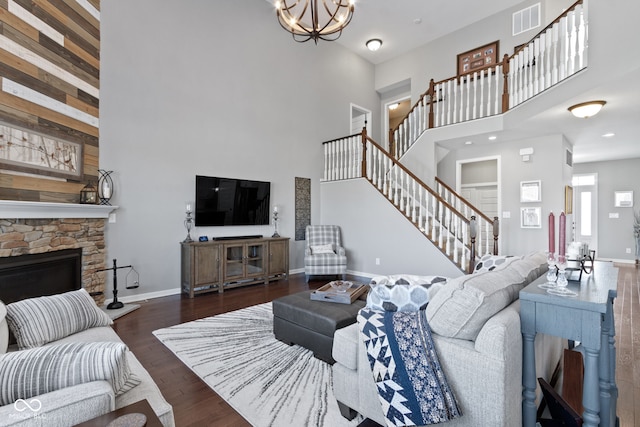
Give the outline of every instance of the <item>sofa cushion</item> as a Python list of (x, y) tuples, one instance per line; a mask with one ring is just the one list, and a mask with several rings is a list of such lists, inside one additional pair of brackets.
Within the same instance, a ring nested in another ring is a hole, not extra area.
[(107, 381), (112, 387), (116, 395), (126, 392), (141, 382), (130, 370), (126, 357), (127, 347), (122, 343), (94, 342), (96, 343), (71, 343), (54, 345), (8, 353), (0, 356), (0, 405), (12, 404), (19, 399), (26, 399), (70, 386), (101, 380)]
[(2, 301), (0, 301), (0, 354), (4, 354), (7, 350), (8, 346), (9, 332), (8, 325), (6, 320), (6, 316), (7, 312), (6, 307)]
[(487, 320), (517, 299), (520, 291), (527, 282), (520, 274), (512, 269), (508, 269), (471, 274), (452, 279), (441, 289), (436, 293), (426, 309), (427, 319), (432, 330), (441, 336), (470, 340), (474, 340)]
[(34, 348), (92, 327), (110, 325), (114, 322), (96, 304), (89, 294), (83, 289), (56, 295), (27, 299), (7, 305), (7, 318), (8, 324), (15, 337), (20, 349)]
[(393, 311), (415, 311), (423, 309), (437, 291), (446, 283), (447, 279), (440, 276), (393, 275), (389, 276), (377, 276), (372, 279), (370, 283), (370, 290), (367, 296), (367, 307), (374, 310)]

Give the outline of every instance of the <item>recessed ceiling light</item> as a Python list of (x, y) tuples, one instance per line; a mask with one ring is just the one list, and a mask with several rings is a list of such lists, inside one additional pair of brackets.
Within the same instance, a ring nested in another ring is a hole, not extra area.
[(601, 136), (604, 137), (609, 138), (615, 136), (615, 133), (611, 132), (607, 133), (606, 133)]
[(417, 18), (413, 20), (414, 24), (418, 25), (422, 23), (422, 19), (421, 18)]
[(472, 145), (473, 143), (473, 141), (467, 141), (466, 140), (465, 145)]
[(497, 139), (497, 136), (493, 135), (491, 136), (489, 136), (488, 139), (492, 141)]

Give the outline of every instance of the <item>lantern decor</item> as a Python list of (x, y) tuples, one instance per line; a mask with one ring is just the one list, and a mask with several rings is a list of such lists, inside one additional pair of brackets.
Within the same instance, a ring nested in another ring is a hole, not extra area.
[(80, 204), (96, 204), (98, 199), (98, 192), (91, 181), (80, 191)]
[(278, 208), (279, 207), (275, 206), (273, 208), (273, 214), (274, 226), (275, 228), (272, 237), (280, 237), (279, 233), (278, 232)]
[(98, 192), (99, 200), (101, 205), (110, 205), (109, 201), (113, 196), (113, 191), (114, 187), (113, 182), (111, 175), (114, 171), (109, 171), (98, 169), (100, 175), (98, 181)]
[(193, 238), (189, 235), (193, 225), (194, 219), (192, 216), (193, 211), (191, 202), (186, 202), (185, 204), (185, 208), (186, 218), (184, 221), (185, 228), (187, 229), (187, 235), (185, 239), (182, 241), (185, 243), (193, 242)]

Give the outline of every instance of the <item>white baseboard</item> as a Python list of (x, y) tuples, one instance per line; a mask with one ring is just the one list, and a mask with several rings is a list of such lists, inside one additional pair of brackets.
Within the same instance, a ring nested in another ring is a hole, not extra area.
[(595, 260), (598, 261), (608, 261), (616, 263), (627, 264), (635, 264), (635, 260), (623, 259), (605, 258), (601, 258), (599, 257)]

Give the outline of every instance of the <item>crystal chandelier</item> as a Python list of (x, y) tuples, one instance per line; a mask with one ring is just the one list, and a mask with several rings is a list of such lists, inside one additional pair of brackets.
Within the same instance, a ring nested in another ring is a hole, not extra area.
[(282, 27), (291, 33), (296, 42), (305, 42), (311, 39), (317, 44), (318, 40), (333, 41), (339, 38), (344, 28), (348, 25), (352, 18), (354, 9), (354, 0), (278, 0), (275, 5), (279, 22)]

